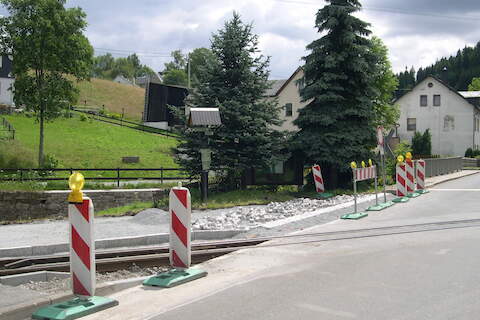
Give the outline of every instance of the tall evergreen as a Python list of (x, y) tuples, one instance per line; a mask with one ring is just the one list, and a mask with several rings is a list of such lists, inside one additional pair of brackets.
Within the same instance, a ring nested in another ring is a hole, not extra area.
[(367, 160), (371, 155), (370, 151), (375, 145), (375, 130), (372, 124), (374, 115), (372, 101), (376, 93), (372, 80), (375, 69), (375, 57), (371, 50), (371, 42), (366, 38), (370, 33), (367, 23), (354, 16), (353, 13), (360, 10), (361, 6), (358, 0), (327, 0), (328, 4), (316, 13), (316, 26), (318, 32), (325, 35), (309, 44), (307, 48), (311, 52), (305, 58), (303, 86), (299, 92), (303, 101), (310, 101), (307, 105), (299, 111), (299, 116), (294, 122), (300, 129), (296, 137), (296, 145), (302, 152), (308, 163), (319, 163), (329, 168), (329, 177), (330, 187), (336, 187), (338, 172), (348, 172), (349, 163), (353, 160)]
[[(198, 73), (199, 83), (197, 89), (192, 94), (189, 106), (204, 107), (219, 107), (222, 121), (222, 126), (213, 129), (212, 134), (208, 139), (209, 148), (213, 150), (211, 166), (225, 168), (226, 177), (231, 186), (235, 185), (241, 174), (247, 169), (253, 167), (259, 168), (269, 166), (276, 149), (280, 146), (278, 142), (278, 132), (273, 130), (273, 126), (281, 124), (279, 118), (279, 111), (276, 102), (265, 100), (263, 95), (269, 84), (267, 80), (269, 73), (268, 69), (269, 59), (262, 56), (258, 48), (258, 36), (252, 33), (252, 24), (244, 24), (237, 13), (233, 13), (233, 18), (225, 23), (224, 28), (213, 35), (211, 42), (211, 49), (215, 59), (211, 59)], [(200, 157), (197, 146), (206, 144), (205, 138), (191, 131), (184, 132), (186, 142), (178, 147), (178, 159), (182, 165), (193, 170), (198, 170)]]

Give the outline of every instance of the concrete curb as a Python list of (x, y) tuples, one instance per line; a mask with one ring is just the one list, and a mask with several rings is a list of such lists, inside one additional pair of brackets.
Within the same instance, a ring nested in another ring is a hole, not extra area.
[[(44, 297), (12, 306), (0, 308), (0, 319), (7, 320), (30, 319), (31, 315), (38, 309), (44, 306), (68, 300), (74, 297), (72, 293), (63, 292), (53, 295), (50, 297)], [(135, 278), (103, 283), (96, 288), (96, 295), (101, 296), (106, 296), (141, 284), (147, 277), (139, 277)]]
[[(162, 234), (153, 234), (141, 236), (101, 239), (95, 241), (95, 249), (108, 249), (124, 247), (130, 247), (156, 245), (169, 242), (169, 233), (164, 233)], [(22, 257), (46, 255), (69, 252), (69, 243), (61, 243), (58, 244), (4, 248), (0, 248), (0, 258), (13, 257)], [(198, 230), (193, 232), (192, 233), (192, 240), (218, 240), (231, 238), (246, 230)]]

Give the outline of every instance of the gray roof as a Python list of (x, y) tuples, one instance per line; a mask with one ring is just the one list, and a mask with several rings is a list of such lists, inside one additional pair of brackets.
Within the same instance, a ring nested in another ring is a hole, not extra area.
[(288, 80), (289, 79), (282, 79), (280, 80), (269, 80), (269, 84), (271, 85), (271, 88), (266, 90), (264, 94), (264, 96), (272, 97), (277, 95), (278, 91)]
[(465, 98), (480, 98), (480, 91), (459, 91), (458, 93), (464, 97)]
[(191, 108), (188, 123), (189, 126), (200, 126), (221, 125), (220, 113), (218, 108)]

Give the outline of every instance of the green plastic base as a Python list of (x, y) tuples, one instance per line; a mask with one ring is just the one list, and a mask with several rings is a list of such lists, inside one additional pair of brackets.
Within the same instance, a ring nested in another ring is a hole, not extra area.
[(415, 198), (420, 196), (422, 194), (415, 192), (407, 194), (407, 197), (410, 198)]
[(332, 193), (324, 192), (323, 193), (319, 193), (317, 194), (317, 198), (322, 199), (326, 199), (330, 198), (334, 196)]
[(51, 305), (39, 309), (32, 315), (32, 319), (39, 319), (43, 320), (52, 319), (58, 320), (71, 319), (75, 319), (103, 310), (118, 305), (118, 301), (109, 298), (94, 296), (87, 300), (82, 300), (78, 298), (64, 302)]
[(429, 190), (423, 189), (421, 190), (417, 190), (416, 193), (423, 194), (429, 193)]
[(407, 197), (400, 197), (393, 199), (392, 202), (397, 203), (404, 203), (409, 201), (409, 198)]
[(362, 212), (358, 212), (360, 213), (354, 213), (346, 214), (342, 216), (341, 215), (341, 219), (346, 219), (355, 220), (368, 216), (368, 213)]
[(188, 269), (182, 270), (174, 269), (157, 275), (149, 278), (144, 281), (143, 284), (149, 286), (156, 286), (160, 287), (169, 288), (175, 286), (207, 276), (207, 272), (199, 269), (193, 268)]
[(386, 201), (388, 202), (380, 203), (379, 204), (374, 206), (369, 206), (371, 207), (367, 208), (367, 211), (380, 211), (394, 205), (395, 203), (391, 201)]

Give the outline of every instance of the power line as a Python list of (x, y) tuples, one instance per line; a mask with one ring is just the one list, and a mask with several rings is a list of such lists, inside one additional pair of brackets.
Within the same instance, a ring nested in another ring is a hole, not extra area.
[[(369, 6), (362, 6), (361, 8), (367, 11), (376, 11), (397, 14), (409, 15), (424, 16), (439, 18), (458, 20), (463, 20), (480, 21), (480, 17), (466, 16), (456, 16), (446, 15), (424, 12), (411, 11), (398, 8), (373, 7)], [(305, 1), (293, 0), (274, 0), (272, 1), (277, 2), (291, 4), (296, 4), (305, 5), (318, 6), (318, 3), (309, 2)]]

